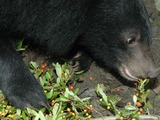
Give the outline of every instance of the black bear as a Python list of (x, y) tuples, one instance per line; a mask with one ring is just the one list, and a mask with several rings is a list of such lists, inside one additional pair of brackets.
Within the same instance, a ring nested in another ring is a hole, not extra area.
[[(43, 92), (42, 88), (25, 65), (20, 55), (17, 54), (15, 45), (16, 41), (15, 39), (22, 36), (29, 39), (32, 43), (44, 48), (50, 53), (59, 57), (69, 55), (73, 53), (79, 53), (72, 58), (75, 64), (76, 70), (87, 70), (93, 60), (102, 65), (105, 69), (117, 71), (123, 78), (133, 81), (142, 78), (148, 78), (155, 68), (152, 56), (150, 51), (151, 37), (151, 30), (145, 6), (143, 0), (46, 0), (1, 0), (0, 3), (0, 67), (1, 65), (0, 74), (0, 88), (6, 97), (18, 108), (33, 107), (39, 108), (43, 106), (47, 106), (47, 101)], [(76, 64), (78, 61), (79, 65)]]

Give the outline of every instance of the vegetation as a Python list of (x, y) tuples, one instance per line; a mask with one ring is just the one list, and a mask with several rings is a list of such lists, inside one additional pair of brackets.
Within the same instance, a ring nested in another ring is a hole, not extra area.
[(108, 96), (104, 93), (100, 84), (98, 84), (97, 91), (96, 89), (97, 94), (101, 95), (102, 98), (99, 100), (100, 104), (115, 114), (117, 118), (119, 118), (121, 120), (140, 120), (140, 117), (138, 117), (142, 114), (147, 114), (148, 112), (148, 108), (151, 106), (149, 100), (148, 102), (147, 98), (150, 92), (150, 90), (145, 90), (145, 85), (150, 81), (147, 79), (143, 80), (139, 80), (136, 84), (135, 82), (136, 89), (137, 87), (137, 92), (133, 97), (133, 105), (131, 102), (126, 105), (123, 109), (119, 110), (116, 106), (116, 104), (122, 99), (116, 96), (112, 97)]
[[(74, 72), (70, 72), (67, 68), (67, 64), (66, 63), (62, 65), (58, 64), (59, 63), (53, 64), (51, 65), (54, 66), (49, 69), (47, 66), (47, 63), (45, 63), (40, 67), (34, 62), (30, 62), (29, 66), (31, 71), (43, 87), (44, 91), (49, 102), (49, 108), (44, 108), (40, 110), (33, 109), (29, 108), (26, 108), (26, 110), (22, 110), (12, 107), (10, 102), (6, 100), (1, 92), (0, 97), (0, 101), (1, 99), (0, 108), (0, 115), (1, 119), (11, 119), (15, 120), (19, 119), (28, 120), (32, 119), (37, 120), (72, 120), (81, 120), (90, 119), (92, 116), (92, 111), (94, 110), (91, 104), (90, 103), (90, 98), (80, 98), (77, 96), (78, 90), (78, 88), (75, 88), (75, 84), (79, 79), (79, 75), (74, 74)], [(112, 97), (108, 96), (104, 93), (102, 89), (101, 84), (98, 84), (96, 91), (97, 94), (101, 97), (99, 101), (102, 106), (108, 110), (115, 114), (116, 118), (120, 119), (121, 120), (140, 120), (140, 115), (142, 114), (146, 114), (148, 111), (148, 107), (150, 107), (150, 104), (147, 98), (149, 94), (150, 90), (145, 90), (145, 85), (150, 81), (147, 79), (143, 80), (140, 80), (136, 83), (135, 84), (137, 91), (133, 97), (133, 105), (132, 103), (128, 103), (124, 108), (119, 110), (116, 105), (121, 99), (120, 97), (116, 96)], [(71, 81), (75, 81), (71, 84), (70, 83)], [(117, 89), (117, 92), (121, 90)]]
[[(50, 68), (46, 62), (41, 66), (40, 66), (35, 62), (31, 61), (29, 64), (30, 70), (34, 75), (37, 80), (39, 81), (42, 86), (44, 90), (44, 92), (49, 102), (49, 106), (50, 107), (39, 110), (32, 108), (27, 108), (24, 110), (17, 109), (14, 107), (12, 105), (8, 100), (7, 101), (1, 92), (0, 93), (0, 118), (3, 120), (31, 120), (29, 119), (38, 120), (80, 120), (91, 119), (92, 117), (92, 113), (94, 109), (90, 103), (91, 102), (89, 97), (87, 98), (79, 98), (77, 94), (79, 90), (79, 89), (74, 87), (79, 79), (80, 79), (79, 74), (83, 73), (82, 72), (82, 71), (76, 73), (69, 71), (68, 66), (66, 63), (62, 65), (58, 63), (54, 64), (54, 62)], [(143, 80), (139, 80), (139, 81), (135, 83), (135, 88), (137, 89), (137, 93), (133, 96), (133, 102), (129, 102), (124, 108), (120, 109), (115, 105), (122, 99), (118, 96), (112, 96), (112, 97), (105, 94), (103, 90), (103, 84), (98, 84), (95, 92), (96, 92), (99, 97), (101, 97), (99, 100), (100, 105), (104, 107), (107, 110), (111, 111), (116, 117), (116, 119), (123, 120), (140, 120), (140, 115), (143, 114), (149, 114), (149, 112), (148, 108), (151, 107), (148, 97), (150, 92), (150, 90), (145, 90), (145, 86), (150, 81), (147, 79)], [(23, 41), (19, 42), (17, 50), (20, 51), (25, 50), (26, 47), (23, 47)], [(89, 81), (93, 79), (91, 75), (89, 79)], [(120, 88), (117, 88), (117, 92), (120, 92)]]
[(84, 117), (91, 118), (92, 106), (91, 104), (90, 106), (89, 99), (91, 98), (84, 98), (82, 99), (77, 96), (78, 91), (79, 90), (74, 88), (74, 85), (69, 85), (69, 81), (74, 80), (72, 79), (77, 80), (79, 79), (78, 75), (68, 72), (70, 71), (66, 68), (68, 64), (61, 65), (57, 63), (58, 64), (53, 64), (53, 68), (49, 69), (45, 69), (47, 65), (45, 62), (40, 68), (35, 62), (30, 62), (30, 65), (31, 71), (37, 79), (41, 84), (42, 85), (47, 98), (50, 102), (49, 108), (44, 108), (40, 110), (39, 110), (28, 108), (25, 110), (15, 109), (17, 108), (12, 107), (10, 103), (6, 100), (5, 100), (3, 95), (1, 93), (0, 113), (1, 120), (2, 119), (6, 118), (15, 119), (21, 119), (28, 120), (32, 119), (39, 120), (59, 120), (63, 119), (63, 120), (67, 119), (71, 120), (80, 119), (84, 120), (86, 118)]

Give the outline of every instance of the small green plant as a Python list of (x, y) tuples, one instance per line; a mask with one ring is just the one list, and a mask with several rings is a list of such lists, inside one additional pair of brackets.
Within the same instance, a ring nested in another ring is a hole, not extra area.
[(115, 96), (113, 97), (107, 96), (103, 91), (101, 86), (103, 85), (98, 84), (96, 91), (99, 96), (100, 94), (102, 98), (99, 101), (102, 106), (106, 108), (112, 112), (116, 115), (118, 119), (123, 120), (140, 120), (140, 118), (139, 116), (144, 113), (146, 113), (148, 112), (148, 108), (151, 106), (149, 101), (147, 99), (150, 92), (150, 90), (145, 90), (145, 85), (150, 81), (147, 79), (143, 80), (140, 80), (136, 83), (135, 84), (137, 91), (137, 92), (133, 97), (133, 105), (131, 104), (126, 105), (124, 108), (124, 109), (119, 110), (116, 105), (121, 99), (121, 98)]
[(28, 46), (23, 44), (24, 40), (23, 39), (21, 40), (17, 43), (17, 49), (15, 50), (20, 51), (24, 51), (27, 47)]
[(69, 85), (70, 80), (77, 80), (78, 76), (73, 73), (69, 73), (71, 72), (67, 69), (67, 64), (65, 64), (61, 65), (57, 63), (55, 65), (54, 63), (52, 68), (47, 68), (47, 63), (45, 63), (40, 67), (34, 62), (30, 62), (29, 66), (31, 71), (37, 79), (41, 84), (43, 86), (44, 92), (49, 102), (49, 109), (44, 108), (40, 110), (39, 110), (28, 108), (25, 110), (15, 109), (17, 108), (12, 107), (8, 101), (4, 99), (4, 97), (2, 93), (0, 95), (0, 101), (1, 99), (0, 108), (0, 115), (1, 119), (13, 119), (18, 120), (16, 119), (31, 120), (29, 119), (38, 120), (69, 120), (74, 120), (78, 119), (79, 120), (83, 120), (87, 118), (91, 118), (92, 106), (89, 102), (90, 98), (82, 98), (82, 99), (77, 96), (78, 91), (79, 90), (74, 88), (74, 85)]

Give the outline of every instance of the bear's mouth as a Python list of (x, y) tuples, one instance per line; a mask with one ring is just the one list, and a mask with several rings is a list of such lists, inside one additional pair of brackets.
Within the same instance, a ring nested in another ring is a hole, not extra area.
[(123, 66), (120, 70), (120, 74), (123, 75), (121, 76), (129, 80), (134, 81), (136, 81), (141, 78), (136, 77), (133, 75), (132, 74), (129, 70), (124, 64)]

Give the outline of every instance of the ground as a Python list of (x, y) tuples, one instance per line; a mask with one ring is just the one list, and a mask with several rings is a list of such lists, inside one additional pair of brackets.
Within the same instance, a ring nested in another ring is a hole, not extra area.
[[(114, 95), (116, 94), (122, 97), (122, 99), (119, 105), (121, 105), (120, 107), (126, 104), (127, 102), (132, 101), (132, 97), (134, 93), (135, 94), (134, 90), (136, 89), (129, 87), (128, 87), (120, 83), (116, 78), (99, 67), (94, 63), (93, 63), (89, 71), (83, 75), (82, 76), (82, 83), (78, 83), (76, 87), (77, 87), (80, 89), (79, 93), (81, 97), (91, 97), (93, 101), (92, 100), (93, 107), (97, 112), (94, 111), (93, 116), (96, 117), (100, 116), (100, 114), (104, 116), (111, 115), (111, 113), (100, 106), (97, 102), (98, 99), (96, 94), (95, 91), (97, 84), (102, 83), (103, 83), (106, 88), (105, 87), (106, 94), (110, 95)], [(157, 65), (158, 66), (160, 66), (160, 20), (160, 14), (155, 7), (155, 0), (144, 0), (146, 4), (149, 14), (153, 30), (153, 41), (152, 46), (151, 46), (154, 58)], [(36, 49), (34, 52), (29, 49), (27, 49), (24, 53), (25, 55), (24, 60), (27, 61), (27, 62), (32, 60), (37, 62), (40, 63), (43, 61), (48, 59), (48, 56), (41, 55), (41, 53), (37, 54)], [(152, 91), (150, 95), (150, 99), (153, 108), (150, 109), (150, 113), (156, 115), (160, 115), (160, 95), (155, 94), (153, 91)], [(116, 92), (117, 88), (120, 88), (120, 92)], [(90, 77), (92, 77), (92, 80), (90, 80)]]

